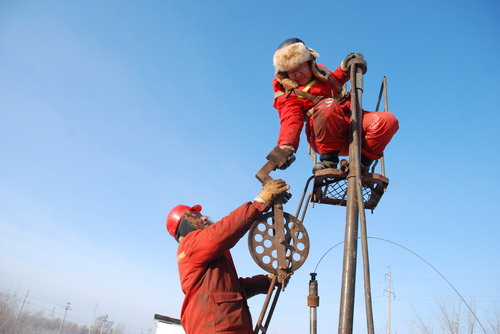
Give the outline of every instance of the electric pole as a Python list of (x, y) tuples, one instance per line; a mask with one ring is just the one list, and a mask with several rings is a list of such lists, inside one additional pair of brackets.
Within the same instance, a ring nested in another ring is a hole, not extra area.
[(395, 294), (391, 291), (391, 277), (390, 266), (388, 269), (389, 271), (387, 275), (386, 273), (386, 278), (388, 282), (388, 286), (386, 290), (388, 294), (388, 311), (387, 330), (387, 334), (390, 334), (391, 332), (391, 294)]
[(59, 329), (58, 334), (60, 334), (65, 321), (65, 320), (68, 310), (71, 310), (70, 305), (72, 303), (68, 302), (67, 302), (65, 307), (64, 305), (65, 311), (64, 316)]
[(11, 332), (13, 333), (15, 329), (16, 324), (21, 314), (25, 304), (30, 291), (28, 288), (27, 293), (24, 299), (18, 314), (12, 326), (12, 330)]
[(89, 334), (91, 334), (92, 328), (94, 325), (95, 318), (97, 311), (98, 307), (98, 303), (97, 302), (95, 309), (92, 320), (91, 324), (89, 328)]
[(103, 320), (102, 321), (99, 334), (103, 334), (103, 330), (105, 325), (107, 322), (108, 315), (105, 315)]

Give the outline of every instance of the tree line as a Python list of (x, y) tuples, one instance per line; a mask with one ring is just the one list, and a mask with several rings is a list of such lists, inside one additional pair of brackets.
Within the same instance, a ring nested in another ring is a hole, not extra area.
[(42, 311), (35, 312), (27, 310), (23, 310), (22, 306), (19, 300), (12, 294), (0, 292), (0, 334), (125, 334), (123, 326), (115, 326), (113, 322), (108, 320), (108, 317), (104, 315), (97, 318), (91, 326), (77, 324), (66, 319), (56, 318), (47, 318)]

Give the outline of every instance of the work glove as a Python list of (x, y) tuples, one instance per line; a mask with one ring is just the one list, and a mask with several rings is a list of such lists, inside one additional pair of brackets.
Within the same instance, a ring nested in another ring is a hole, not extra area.
[[(290, 278), (293, 274), (293, 272), (286, 274), (286, 278), (285, 276), (283, 281), (284, 285), (280, 284), (277, 280), (275, 286), (277, 286), (286, 287), (288, 284)], [(268, 273), (268, 276), (267, 274), (269, 281), (271, 281), (272, 282), (275, 276), (277, 276), (276, 274), (272, 273)]]
[(287, 152), (289, 154), (286, 162), (280, 167), (278, 167), (279, 169), (284, 170), (290, 166), (296, 159), (295, 153), (295, 149), (292, 146), (288, 145), (281, 145), (280, 148)]
[(362, 70), (364, 75), (367, 71), (367, 64), (363, 57), (364, 56), (360, 53), (351, 53), (346, 56), (346, 58), (342, 61), (340, 66), (342, 70), (346, 72), (350, 69), (351, 65), (355, 64), (359, 66)]
[(275, 200), (278, 196), (283, 195), (284, 203), (292, 196), (286, 192), (290, 187), (284, 180), (280, 179), (276, 179), (268, 182), (263, 185), (262, 190), (255, 199), (256, 201), (263, 202), (269, 205), (273, 204)]

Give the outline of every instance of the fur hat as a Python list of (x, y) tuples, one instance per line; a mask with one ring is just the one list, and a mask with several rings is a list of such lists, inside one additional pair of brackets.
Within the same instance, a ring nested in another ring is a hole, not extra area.
[[(297, 39), (290, 39), (281, 44), (275, 53), (273, 59), (273, 64), (276, 70), (276, 73), (281, 72), (286, 72), (295, 68), (302, 63), (310, 60), (314, 60), (319, 57), (319, 54), (312, 49), (307, 48), (305, 44), (301, 40)], [(292, 40), (292, 44), (285, 44), (286, 42)]]
[(275, 75), (279, 82), (282, 84), (286, 91), (299, 87), (298, 83), (292, 80), (288, 76), (287, 71), (291, 70), (303, 63), (307, 61), (311, 61), (311, 71), (316, 78), (322, 81), (328, 80), (328, 72), (318, 67), (315, 61), (320, 55), (312, 49), (306, 47), (305, 43), (301, 40), (297, 38), (291, 38), (284, 41), (278, 48), (273, 57), (273, 64), (276, 70)]

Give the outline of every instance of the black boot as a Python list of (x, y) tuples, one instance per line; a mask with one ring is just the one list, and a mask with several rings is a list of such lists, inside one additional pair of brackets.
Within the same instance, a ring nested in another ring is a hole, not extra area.
[(320, 154), (320, 162), (316, 164), (313, 168), (313, 173), (314, 173), (319, 170), (330, 168), (336, 169), (338, 165), (339, 161), (338, 155), (340, 151), (332, 151), (332, 152)]
[(370, 165), (372, 164), (373, 160), (370, 159), (363, 154), (361, 154), (361, 166), (362, 174), (367, 174), (369, 171)]

